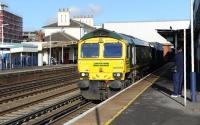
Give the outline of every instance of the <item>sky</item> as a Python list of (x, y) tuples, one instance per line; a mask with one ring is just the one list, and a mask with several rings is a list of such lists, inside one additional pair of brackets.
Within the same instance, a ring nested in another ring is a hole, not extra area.
[(24, 31), (29, 31), (40, 30), (44, 26), (52, 22), (56, 21), (57, 15), (59, 8), (69, 8), (72, 16), (85, 15), (93, 15), (94, 17), (95, 24), (101, 24), (107, 22), (119, 22), (142, 21), (147, 21), (170, 20), (182, 20), (190, 18), (190, 0), (0, 0), (5, 3), (9, 6), (8, 10), (22, 17), (23, 17), (23, 27)]

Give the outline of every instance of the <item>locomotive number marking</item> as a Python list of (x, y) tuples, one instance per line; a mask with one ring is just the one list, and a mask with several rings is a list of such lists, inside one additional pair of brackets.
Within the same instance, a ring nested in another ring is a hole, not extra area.
[(97, 62), (99, 63), (94, 63), (93, 67), (94, 66), (109, 66), (109, 63), (108, 62), (102, 63)]

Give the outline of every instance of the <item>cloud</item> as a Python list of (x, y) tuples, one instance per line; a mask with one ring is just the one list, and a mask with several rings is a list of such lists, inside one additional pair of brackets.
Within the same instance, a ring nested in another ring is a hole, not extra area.
[(88, 5), (89, 13), (91, 13), (93, 15), (97, 15), (101, 13), (102, 9), (100, 5), (94, 4), (90, 4)]
[[(100, 5), (94, 4), (90, 3), (92, 4), (88, 4), (85, 8), (82, 8), (74, 6), (69, 7), (70, 13), (70, 15), (71, 17), (76, 16), (85, 16), (90, 15), (97, 16), (101, 14), (102, 13), (102, 9)], [(55, 15), (55, 16), (48, 19), (44, 24), (45, 25), (51, 24), (57, 22), (57, 15)]]
[(44, 26), (45, 25), (47, 25), (57, 22), (57, 16), (55, 16), (50, 18), (45, 22)]
[(69, 7), (69, 8), (71, 15), (75, 15), (73, 16), (77, 15), (80, 15), (81, 13), (81, 12), (80, 8), (73, 6), (71, 7)]
[(96, 16), (100, 14), (101, 14), (102, 10), (101, 6), (96, 4), (91, 4), (93, 3), (89, 4), (88, 5), (86, 8), (82, 8), (76, 7), (75, 6), (69, 7), (70, 13), (72, 16), (88, 15), (91, 15)]

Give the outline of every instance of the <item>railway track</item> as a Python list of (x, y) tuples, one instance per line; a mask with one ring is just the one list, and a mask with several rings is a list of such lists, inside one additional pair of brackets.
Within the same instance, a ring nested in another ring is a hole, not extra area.
[(67, 86), (77, 83), (79, 80), (77, 79), (73, 80), (68, 80), (67, 82), (59, 83), (51, 85), (37, 89), (35, 89), (31, 91), (20, 93), (13, 95), (0, 98), (0, 104), (7, 103), (13, 101), (18, 100), (22, 98), (23, 98), (27, 97), (26, 98), (31, 96), (36, 95), (39, 93), (43, 93), (47, 91), (51, 91), (57, 89)]
[[(25, 105), (18, 104), (20, 105), (16, 105), (17, 103), (21, 102), (25, 102), (26, 98), (22, 100), (16, 101), (16, 100), (12, 103), (15, 103), (15, 106), (13, 108), (11, 103), (4, 104), (4, 108), (1, 104), (0, 109), (5, 109), (5, 105), (9, 105), (9, 109), (8, 110), (0, 111), (0, 124), (5, 125), (12, 125), (21, 124), (25, 125), (25, 124), (29, 125), (31, 124), (40, 125), (54, 122), (56, 123), (61, 122), (64, 117), (65, 121), (67, 116), (69, 120), (92, 107), (96, 105), (88, 101), (83, 99), (79, 94), (80, 93), (77, 86), (72, 88), (73, 84), (70, 86), (66, 86), (65, 88), (63, 87), (55, 91), (62, 93), (63, 94), (52, 94), (52, 98), (50, 94), (54, 92), (50, 91), (48, 92), (47, 97), (44, 97), (45, 94), (36, 95), (39, 97), (44, 98), (46, 99), (40, 99), (34, 100), (32, 100), (37, 98), (35, 97), (26, 97), (33, 101), (28, 103), (30, 104), (26, 104), (22, 103)], [(9, 111), (11, 107), (15, 110), (10, 111)], [(68, 90), (65, 92), (61, 92), (65, 90)]]
[(41, 80), (47, 78), (59, 77), (60, 76), (66, 75), (72, 72), (77, 72), (77, 70), (76, 66), (73, 66), (69, 67), (60, 67), (44, 69), (32, 70), (28, 71), (24, 70), (17, 72), (11, 72), (3, 74), (0, 73), (0, 88), (5, 87), (9, 87), (13, 85), (15, 86), (16, 84), (18, 85), (22, 84), (36, 80)]
[[(10, 124), (17, 124), (19, 122), (20, 122), (19, 118), (24, 117), (28, 114), (29, 114), (41, 109), (41, 108), (45, 108), (49, 106), (64, 100), (64, 99), (69, 98), (74, 95), (70, 93), (79, 93), (79, 89), (77, 85), (78, 79), (78, 75), (77, 71), (74, 67), (69, 69), (67, 73), (65, 69), (60, 69), (54, 73), (52, 70), (51, 74), (43, 72), (39, 75), (40, 77), (32, 81), (29, 78), (26, 82), (24, 79), (21, 83), (17, 84), (0, 84), (0, 124), (8, 124), (15, 119), (19, 119), (17, 121)], [(61, 104), (57, 104), (56, 109), (60, 105), (61, 107)], [(50, 108), (54, 110), (56, 108)], [(37, 72), (35, 75), (38, 76)], [(26, 122), (26, 117), (25, 120)]]
[(17, 110), (22, 108), (27, 107), (31, 105), (36, 104), (43, 101), (48, 100), (52, 98), (54, 98), (64, 94), (69, 93), (71, 92), (79, 89), (75, 80), (74, 83), (67, 84), (61, 87), (57, 88), (52, 88), (51, 90), (47, 89), (46, 90), (38, 91), (28, 95), (24, 95), (24, 97), (17, 100), (15, 100), (11, 101), (11, 100), (6, 103), (2, 103), (0, 106), (0, 116)]
[(25, 125), (40, 125), (51, 124), (60, 125), (65, 122), (77, 116), (91, 108), (95, 106), (97, 104), (94, 104), (91, 102), (87, 100), (83, 99), (82, 100), (74, 102), (68, 105), (64, 105), (64, 106), (59, 108), (59, 109), (51, 111), (52, 112), (47, 113), (39, 118), (32, 120), (26, 123), (23, 124)]
[(8, 96), (15, 95), (19, 93), (23, 93), (27, 91), (31, 91), (35, 89), (43, 87), (61, 83), (67, 80), (77, 79), (78, 78), (78, 74), (76, 73), (71, 73), (73, 74), (69, 74), (61, 76), (54, 78), (46, 78), (41, 80), (37, 80), (18, 85), (18, 84), (6, 87), (1, 87), (0, 92), (0, 98)]
[(25, 115), (43, 107), (43, 108), (50, 105), (62, 100), (63, 100), (72, 96), (73, 94), (70, 93), (74, 93), (79, 94), (79, 92), (77, 84), (74, 83), (74, 84), (63, 86), (65, 87), (58, 88), (50, 91), (46, 91), (42, 93), (38, 93), (35, 95), (26, 97), (21, 99), (6, 103), (0, 105), (0, 125), (3, 121), (3, 123), (7, 121), (12, 121), (13, 119), (21, 117)]
[[(74, 108), (74, 110), (72, 110), (59, 117), (55, 118), (57, 117), (52, 117), (54, 118), (50, 121), (48, 121), (48, 124), (51, 125), (59, 125), (63, 124), (72, 119), (83, 113), (88, 110), (96, 106), (97, 105), (96, 103), (88, 102), (87, 103), (78, 107)], [(42, 121), (41, 123), (43, 123)]]
[[(39, 120), (37, 119), (43, 119), (45, 115), (54, 111), (58, 111), (61, 107), (62, 108), (62, 112), (65, 108), (69, 108), (72, 107), (76, 105), (78, 106), (85, 103), (86, 101), (87, 100), (83, 100), (82, 96), (80, 96), (77, 92), (70, 95), (69, 93), (53, 99), (51, 100), (46, 101), (42, 103), (37, 104), (32, 106), (18, 111), (13, 113), (8, 116), (2, 117), (0, 117), (0, 124), (3, 125), (11, 125), (26, 124), (33, 124), (35, 121), (35, 124), (39, 123)], [(1, 119), (5, 118), (4, 119), (4, 120)]]

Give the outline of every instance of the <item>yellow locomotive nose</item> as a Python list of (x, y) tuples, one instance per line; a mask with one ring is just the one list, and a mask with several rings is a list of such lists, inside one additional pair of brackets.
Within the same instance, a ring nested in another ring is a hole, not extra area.
[(99, 72), (102, 73), (103, 72), (103, 68), (99, 68)]

